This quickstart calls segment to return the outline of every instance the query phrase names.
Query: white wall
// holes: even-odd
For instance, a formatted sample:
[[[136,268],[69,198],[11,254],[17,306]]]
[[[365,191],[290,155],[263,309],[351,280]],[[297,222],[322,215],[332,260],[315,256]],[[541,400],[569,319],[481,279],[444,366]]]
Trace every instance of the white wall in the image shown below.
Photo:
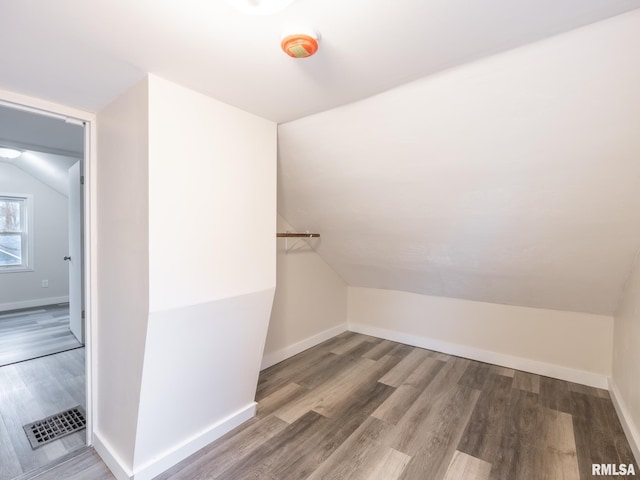
[[[276,127],[273,123],[156,77],[149,76],[149,314],[133,470],[136,479],[151,478],[253,415],[255,392],[276,282],[275,259],[276,209]]]
[[[15,166],[0,161],[0,193],[29,194],[33,196],[34,231],[33,236],[34,255],[33,262],[34,271],[0,273],[0,311],[68,301],[69,287],[68,265],[62,258],[68,254],[68,199],[56,191]],[[42,288],[42,280],[49,280],[49,288]]]
[[[132,88],[97,115],[98,142],[97,185],[97,268],[98,314],[96,355],[97,393],[95,415],[94,441],[99,452],[112,469],[133,470],[133,461],[149,304],[148,219],[148,88],[146,79]]]
[[[349,285],[395,290],[503,304],[613,315],[630,264],[640,243],[640,161],[640,61],[640,10],[432,75],[372,97],[279,126],[279,213],[295,227],[322,231],[324,240],[317,251]]]
[[[611,384],[611,389],[616,406],[637,461],[640,461],[640,257],[637,257],[631,274],[626,284],[623,300],[616,313],[614,327],[614,341],[613,372]]]
[[[160,311],[258,291],[275,286],[275,230],[276,226],[275,187],[276,127],[274,123],[152,76],[150,82],[149,139],[149,244],[150,266],[150,311]]]
[[[150,479],[255,414],[254,397],[275,285],[276,170],[276,125],[151,75],[98,114],[99,139],[98,204],[99,251],[98,400],[95,440],[96,449],[118,478]]]
[[[270,320],[262,366],[266,368],[346,330],[347,294],[347,287],[345,283],[312,248],[323,240],[319,239],[311,239],[307,242],[303,240],[288,239],[289,251],[285,250],[285,239],[279,238],[277,244],[277,286]],[[295,231],[282,217],[278,215],[278,232]]]
[[[608,316],[503,305],[423,295],[397,291],[349,287],[348,319],[352,330],[465,357],[577,382],[606,388],[606,379],[611,373],[613,318]]]

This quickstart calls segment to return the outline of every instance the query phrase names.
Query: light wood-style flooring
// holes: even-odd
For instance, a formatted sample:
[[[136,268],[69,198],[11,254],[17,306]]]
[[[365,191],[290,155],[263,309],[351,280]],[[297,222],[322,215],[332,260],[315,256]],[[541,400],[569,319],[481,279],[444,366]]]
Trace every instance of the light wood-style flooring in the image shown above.
[[[69,308],[68,304],[48,306],[0,312],[0,366],[6,365],[68,350],[82,346],[69,330]]]
[[[84,352],[84,347],[28,361],[0,367],[0,480],[12,479],[26,472],[32,471],[86,445],[86,431],[80,431],[33,450],[30,445],[23,429],[23,425],[78,405],[86,406]]]
[[[156,480],[304,480],[488,480],[553,480],[592,479],[591,463],[632,463],[632,454],[606,391],[416,348],[384,340],[347,332],[262,372],[257,392],[258,408],[257,416],[161,475]],[[95,454],[87,451],[76,463],[70,462],[41,476],[37,480],[113,480]],[[81,473],[79,465],[91,470]]]

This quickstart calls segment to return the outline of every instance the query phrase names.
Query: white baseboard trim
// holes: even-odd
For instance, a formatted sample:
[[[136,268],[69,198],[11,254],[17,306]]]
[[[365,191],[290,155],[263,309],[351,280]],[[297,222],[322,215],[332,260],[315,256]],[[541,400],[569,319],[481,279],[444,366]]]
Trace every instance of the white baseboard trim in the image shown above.
[[[61,296],[59,297],[52,297],[37,299],[14,302],[4,303],[0,304],[0,312],[20,309],[37,307],[65,303],[69,302],[69,296]]]
[[[608,383],[605,375],[570,368],[525,358],[508,355],[458,344],[454,344],[438,340],[386,329],[355,323],[349,323],[349,330],[355,332],[444,353],[514,369],[599,388],[608,389]]]
[[[133,477],[133,472],[129,469],[123,466],[123,462],[119,455],[115,453],[113,449],[107,441],[102,436],[99,432],[94,432],[93,437],[93,443],[92,445],[96,452],[116,478],[118,480],[131,480]]]
[[[160,454],[148,462],[137,468],[133,472],[124,466],[121,459],[108,444],[101,437],[99,433],[95,433],[93,446],[100,457],[118,480],[150,480],[172,467],[184,459],[206,446],[254,416],[256,412],[257,402],[252,403],[209,427],[190,438],[176,445],[171,449]]]
[[[625,434],[628,440],[635,458],[636,463],[640,464],[640,432],[634,422],[631,415],[628,410],[624,401],[616,384],[611,377],[609,379],[609,389],[612,401],[619,418]]]
[[[266,354],[263,357],[261,368],[263,370],[304,351],[348,330],[347,324],[341,324],[321,332],[280,350]]]
[[[190,438],[176,445],[171,449],[160,454],[155,458],[139,467],[135,469],[134,475],[131,480],[150,480],[172,467],[181,461],[219,438],[251,418],[255,416],[257,405],[256,401],[252,403],[207,428]]]

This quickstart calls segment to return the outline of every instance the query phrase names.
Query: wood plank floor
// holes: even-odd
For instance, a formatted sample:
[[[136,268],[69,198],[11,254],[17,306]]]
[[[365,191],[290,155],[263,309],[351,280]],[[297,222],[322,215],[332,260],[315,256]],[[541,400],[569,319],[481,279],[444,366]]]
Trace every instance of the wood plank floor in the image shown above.
[[[633,463],[633,457],[606,391],[464,359],[348,332],[263,371],[259,378],[257,416],[163,474],[156,480],[284,480],[460,480],[553,480],[592,479],[591,463]],[[100,461],[88,453],[79,462],[92,471],[82,474],[77,465],[61,466],[37,479],[113,480]]]
[[[69,308],[68,304],[41,307],[24,309],[5,312],[0,312],[0,366],[7,365],[81,347],[82,346],[73,335],[69,329]]]
[[[34,450],[31,447],[23,429],[23,425],[78,405],[86,406],[85,385],[84,348],[81,348],[11,365],[0,367],[0,480],[8,480],[41,467],[85,445],[86,431],[80,431]]]

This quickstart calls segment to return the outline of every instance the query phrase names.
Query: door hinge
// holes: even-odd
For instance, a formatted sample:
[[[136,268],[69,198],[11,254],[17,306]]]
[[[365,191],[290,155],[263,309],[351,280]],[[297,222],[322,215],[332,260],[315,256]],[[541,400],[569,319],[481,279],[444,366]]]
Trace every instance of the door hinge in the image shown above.
[[[83,185],[84,185],[85,181],[85,177],[84,176],[80,176],[80,184]]]
[[[81,319],[83,319],[84,321],[85,317],[85,310],[82,310],[81,315]]]

